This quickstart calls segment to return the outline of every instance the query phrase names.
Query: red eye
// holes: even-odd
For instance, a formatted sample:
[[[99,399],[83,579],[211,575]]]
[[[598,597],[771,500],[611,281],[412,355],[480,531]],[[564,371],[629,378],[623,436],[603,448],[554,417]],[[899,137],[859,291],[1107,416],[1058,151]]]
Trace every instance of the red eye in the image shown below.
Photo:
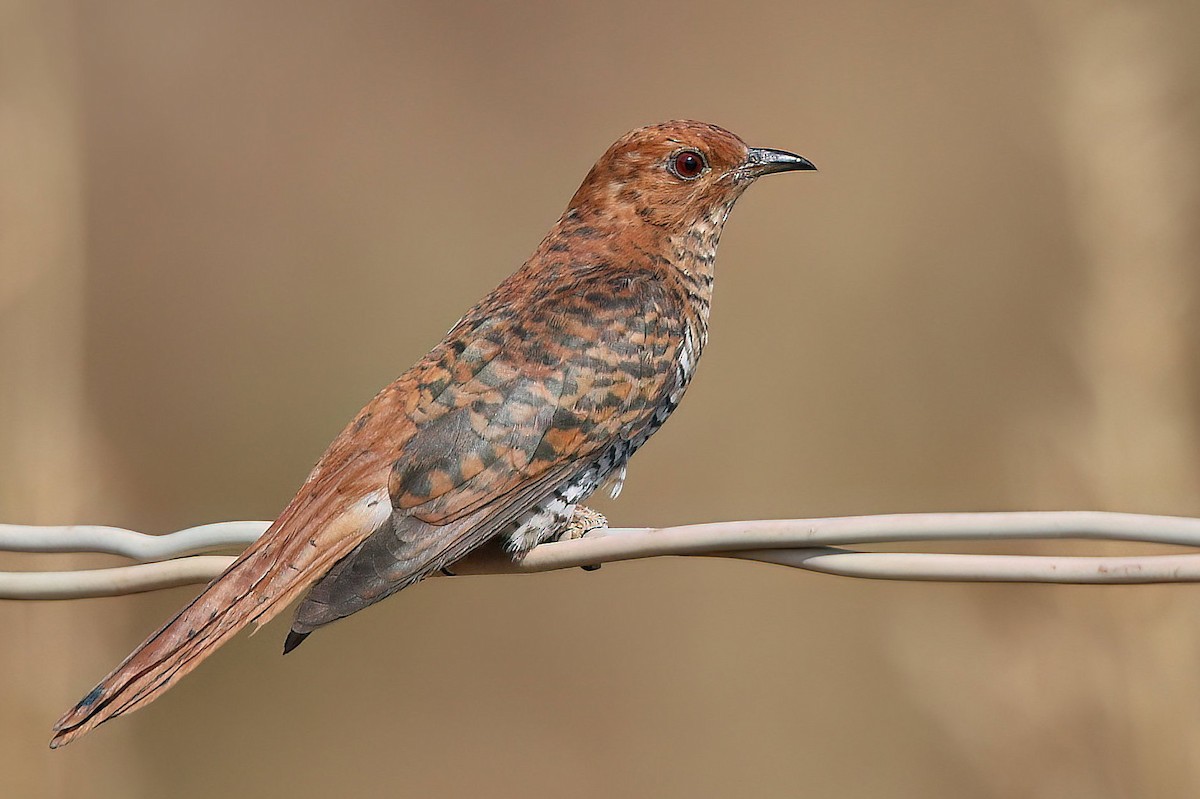
[[[690,180],[697,178],[704,170],[706,166],[705,158],[698,151],[686,150],[675,155],[671,163],[673,173],[681,179]]]

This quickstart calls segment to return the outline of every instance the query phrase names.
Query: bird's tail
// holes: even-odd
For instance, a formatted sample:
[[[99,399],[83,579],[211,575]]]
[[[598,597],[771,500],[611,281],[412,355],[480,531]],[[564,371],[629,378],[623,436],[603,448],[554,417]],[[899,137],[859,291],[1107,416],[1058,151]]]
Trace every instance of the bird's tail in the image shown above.
[[[310,534],[301,513],[286,513],[253,545],[176,616],[146,640],[55,725],[51,748],[62,746],[109,719],[138,709],[157,698],[249,623],[265,624],[372,531],[371,514],[353,512],[365,505],[361,502]]]

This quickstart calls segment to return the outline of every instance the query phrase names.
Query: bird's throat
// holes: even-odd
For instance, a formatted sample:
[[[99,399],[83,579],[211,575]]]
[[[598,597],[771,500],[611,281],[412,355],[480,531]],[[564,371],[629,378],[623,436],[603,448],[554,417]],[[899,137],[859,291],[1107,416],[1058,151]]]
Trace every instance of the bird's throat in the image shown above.
[[[706,333],[715,275],[715,262],[720,236],[734,201],[730,201],[712,208],[681,231],[669,237],[672,264],[682,281],[690,302],[694,307],[700,322]]]

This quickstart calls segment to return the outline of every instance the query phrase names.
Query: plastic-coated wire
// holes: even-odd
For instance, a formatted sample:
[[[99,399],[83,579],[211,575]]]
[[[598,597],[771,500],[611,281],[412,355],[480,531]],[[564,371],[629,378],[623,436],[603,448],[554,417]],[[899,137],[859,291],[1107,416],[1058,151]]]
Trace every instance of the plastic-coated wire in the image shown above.
[[[1200,547],[1200,519],[1084,511],[1047,512],[909,514],[808,519],[723,522],[664,528],[619,528],[596,530],[583,539],[542,544],[517,563],[496,548],[485,548],[454,565],[453,574],[503,574],[539,572],[625,560],[672,555],[700,555],[754,560],[844,576],[898,580],[985,581],[1107,584],[1200,582],[1200,553],[1111,557],[1075,557],[859,552],[839,547],[877,543],[983,540],[1088,539]],[[102,552],[144,561],[139,565],[78,571],[46,572],[0,572],[0,599],[64,599],[120,595],[209,581],[227,568],[234,558],[193,553],[244,548],[268,527],[268,522],[228,522],[199,526],[164,535],[148,535],[118,528],[90,526],[48,527],[0,525],[0,550],[23,552]]]

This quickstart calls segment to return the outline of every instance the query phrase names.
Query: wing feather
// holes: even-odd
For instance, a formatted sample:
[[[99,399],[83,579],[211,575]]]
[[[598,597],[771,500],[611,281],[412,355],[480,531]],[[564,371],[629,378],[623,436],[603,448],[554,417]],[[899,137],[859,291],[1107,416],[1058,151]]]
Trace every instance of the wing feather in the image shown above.
[[[623,282],[624,302],[637,302],[639,313],[624,315],[629,322],[592,327],[589,342],[552,365],[531,368],[530,353],[492,353],[492,361],[468,380],[440,393],[444,413],[426,413],[392,467],[388,487],[396,513],[389,524],[360,543],[314,587],[298,610],[293,628],[300,635],[368,606],[454,562],[501,531],[590,466],[602,452],[643,429],[673,381],[673,371],[654,361],[668,355],[674,322],[653,282]],[[561,329],[570,327],[573,320],[556,317],[550,322]],[[496,375],[513,376],[505,383],[487,379]],[[472,341],[462,351],[478,346]]]

